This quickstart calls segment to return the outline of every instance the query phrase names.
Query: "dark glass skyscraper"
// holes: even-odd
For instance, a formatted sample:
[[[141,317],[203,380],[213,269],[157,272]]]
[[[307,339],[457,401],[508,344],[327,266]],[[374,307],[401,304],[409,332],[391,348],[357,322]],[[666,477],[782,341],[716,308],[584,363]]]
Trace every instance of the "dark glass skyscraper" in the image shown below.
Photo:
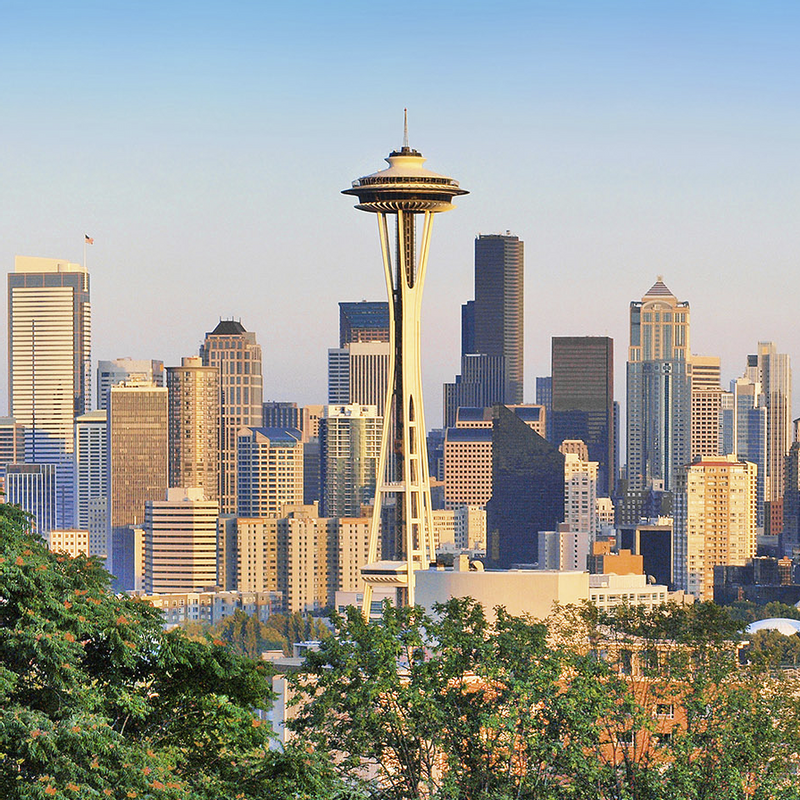
[[[499,405],[494,408],[492,435],[492,496],[487,505],[487,554],[490,564],[495,567],[508,568],[513,564],[532,564],[538,561],[538,536],[540,531],[553,531],[564,518],[564,454],[528,426],[517,414],[505,407]]]
[[[362,302],[339,302],[340,316],[340,349],[353,342],[376,341],[389,342],[389,306],[387,302],[360,301]]]
[[[606,337],[552,337],[552,421],[553,443],[557,446],[566,439],[581,439],[587,444],[590,460],[598,462],[598,494],[612,496],[616,476],[615,445],[613,366],[613,339]]]
[[[518,236],[507,235],[479,235],[475,241],[475,297],[472,323],[475,353],[493,356],[503,356],[505,364],[505,389],[502,401],[507,404],[519,404],[523,403],[524,285],[524,245]]]
[[[444,426],[453,426],[457,408],[463,406],[491,406],[497,403],[516,405],[523,404],[524,246],[518,236],[507,235],[479,235],[475,241],[475,299],[462,305],[462,347],[461,372],[452,383],[444,385]]]

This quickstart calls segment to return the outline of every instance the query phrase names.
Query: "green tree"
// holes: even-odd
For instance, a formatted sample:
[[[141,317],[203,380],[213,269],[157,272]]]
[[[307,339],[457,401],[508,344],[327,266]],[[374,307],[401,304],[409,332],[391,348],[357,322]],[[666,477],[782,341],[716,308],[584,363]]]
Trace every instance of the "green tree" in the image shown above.
[[[341,789],[321,755],[293,749],[281,754],[269,750],[270,728],[254,712],[267,706],[272,695],[268,665],[241,657],[222,642],[191,642],[179,631],[163,632],[161,613],[145,602],[110,594],[108,574],[93,560],[50,553],[39,538],[26,532],[26,517],[18,508],[0,505],[0,768],[0,795],[4,798],[198,798],[317,798],[333,796]]]
[[[340,634],[324,641],[319,652],[307,656],[307,672],[295,676],[299,712],[292,726],[311,745],[336,752],[336,762],[350,781],[375,774],[386,798],[574,798],[579,788],[591,794],[600,776],[597,762],[584,757],[597,743],[601,718],[613,712],[618,699],[609,691],[613,686],[608,666],[589,655],[550,646],[545,626],[498,610],[495,622],[487,622],[482,607],[471,600],[455,599],[438,608],[433,619],[417,608],[385,607],[381,624],[367,623],[359,612],[351,608],[345,618],[335,617]]]
[[[800,713],[797,683],[763,659],[758,663],[740,664],[741,623],[725,609],[709,602],[686,607],[667,604],[651,611],[641,608],[620,607],[611,615],[594,615],[592,638],[628,682],[628,704],[633,729],[641,741],[634,737],[618,750],[599,752],[608,773],[603,796],[615,798],[717,798],[721,800],[798,798],[794,774],[800,743]],[[669,709],[667,729],[656,729],[660,709]]]

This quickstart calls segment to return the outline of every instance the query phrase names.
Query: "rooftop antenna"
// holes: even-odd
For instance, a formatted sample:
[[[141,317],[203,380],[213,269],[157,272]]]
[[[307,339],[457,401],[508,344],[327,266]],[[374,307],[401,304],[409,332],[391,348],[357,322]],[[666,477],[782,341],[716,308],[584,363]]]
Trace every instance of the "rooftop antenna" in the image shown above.
[[[408,132],[407,109],[408,108],[404,108],[404,126],[403,149],[405,150],[409,149]]]

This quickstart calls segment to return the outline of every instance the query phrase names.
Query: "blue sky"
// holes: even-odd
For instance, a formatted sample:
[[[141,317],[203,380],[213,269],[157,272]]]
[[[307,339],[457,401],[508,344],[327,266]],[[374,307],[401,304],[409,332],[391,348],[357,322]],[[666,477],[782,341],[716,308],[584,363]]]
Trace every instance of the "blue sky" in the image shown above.
[[[786,2],[577,2],[306,3],[5,2],[0,5],[0,107],[3,121],[0,157],[0,260],[10,271],[15,253],[81,260],[83,232],[96,237],[88,256],[92,279],[95,358],[161,358],[170,365],[192,352],[221,316],[236,316],[256,332],[264,350],[265,398],[323,402],[326,348],[337,343],[337,301],[384,298],[376,224],[339,193],[354,178],[380,168],[387,152],[401,142],[402,108],[409,107],[411,143],[428,157],[431,169],[451,175],[472,193],[436,220],[425,302],[423,357],[429,427],[440,423],[441,385],[458,371],[460,304],[471,297],[473,236],[510,229],[526,242],[526,400],[534,401],[534,376],[548,373],[551,335],[611,335],[615,338],[619,397],[624,393],[628,303],[644,294],[658,274],[692,309],[692,351],[722,357],[725,378],[739,374],[758,340],[773,339],[783,351],[800,358],[795,289],[800,258],[800,5]]]

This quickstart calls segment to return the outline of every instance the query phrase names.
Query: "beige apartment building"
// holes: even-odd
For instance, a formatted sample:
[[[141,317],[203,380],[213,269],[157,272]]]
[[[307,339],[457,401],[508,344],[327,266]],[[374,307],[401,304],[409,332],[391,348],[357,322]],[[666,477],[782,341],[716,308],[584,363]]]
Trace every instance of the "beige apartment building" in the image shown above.
[[[446,429],[444,446],[444,482],[445,508],[452,509],[464,505],[484,507],[492,495],[492,408],[458,408],[455,427]],[[545,415],[543,406],[533,405],[509,406],[524,422],[541,436],[545,437]]]
[[[734,456],[701,459],[679,471],[676,486],[674,515],[675,533],[675,578],[677,586],[701,600],[713,600],[713,575],[715,566],[728,565],[744,565],[756,555],[756,490],[757,468],[755,464],[738,461]]]
[[[302,433],[295,429],[271,428],[244,428],[239,430],[238,441],[237,479],[238,483],[237,510],[238,516],[253,517],[281,516],[286,504],[302,504],[304,493],[304,470]]]
[[[217,520],[219,509],[216,500],[206,500],[202,489],[175,487],[167,491],[165,500],[147,501],[145,509],[144,532],[144,589],[147,594],[162,593],[190,592],[217,586]]]

